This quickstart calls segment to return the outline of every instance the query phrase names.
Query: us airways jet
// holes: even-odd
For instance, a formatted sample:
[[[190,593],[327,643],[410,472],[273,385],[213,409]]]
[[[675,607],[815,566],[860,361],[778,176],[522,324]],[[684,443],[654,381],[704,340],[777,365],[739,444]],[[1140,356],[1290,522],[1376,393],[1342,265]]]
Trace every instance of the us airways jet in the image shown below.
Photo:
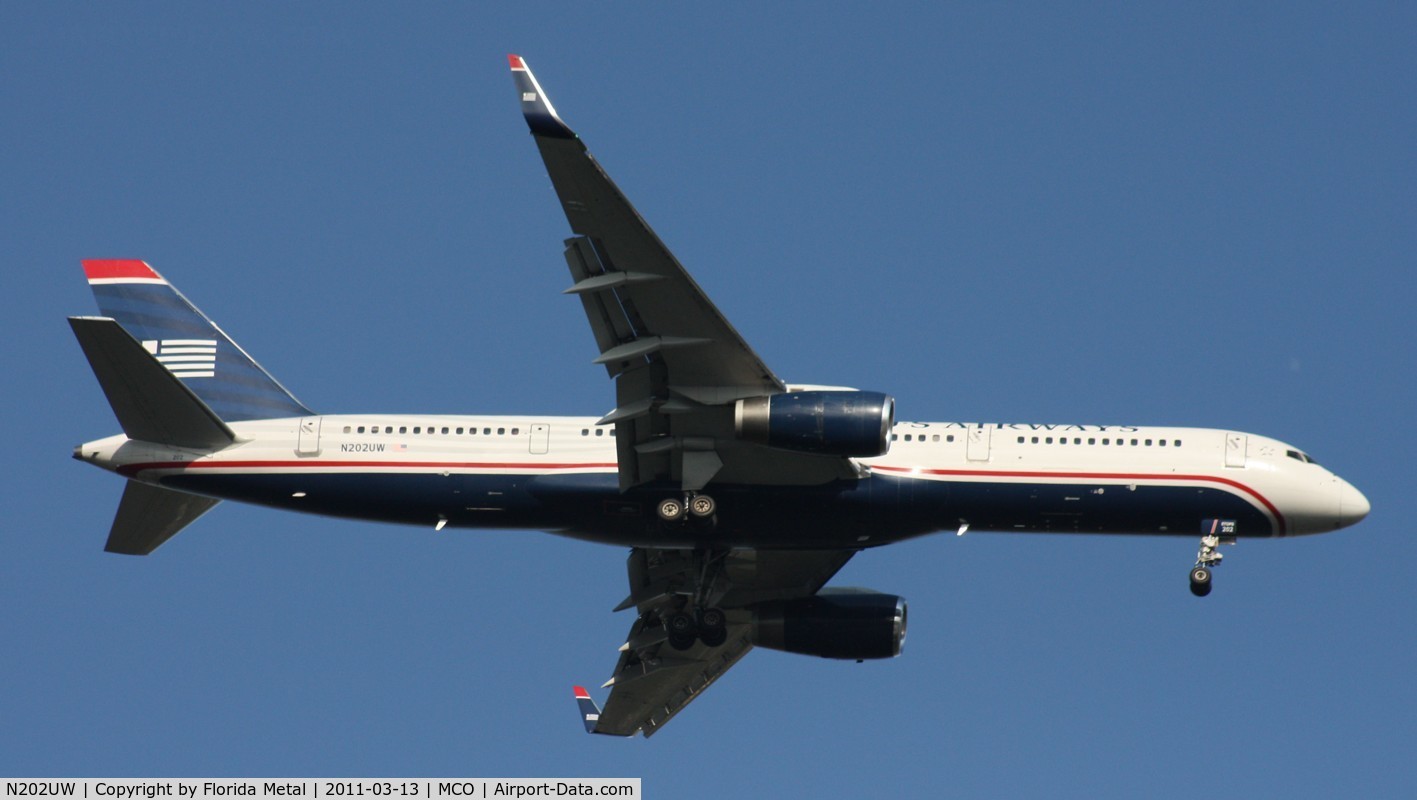
[[[906,602],[894,594],[825,585],[857,551],[941,531],[973,531],[1172,535],[1199,539],[1189,584],[1196,595],[1208,595],[1219,546],[1244,538],[1320,534],[1355,524],[1370,511],[1364,495],[1299,449],[1271,438],[1227,430],[1133,426],[895,422],[893,397],[875,391],[786,384],[746,343],[639,215],[556,112],[522,59],[509,57],[524,114],[573,233],[564,246],[573,294],[585,310],[602,365],[615,383],[613,411],[586,417],[319,414],[300,402],[150,266],[139,260],[89,260],[82,264],[103,316],[69,320],[124,433],[77,446],[73,456],[128,479],[105,549],[118,553],[147,555],[224,499],[347,518],[446,528],[529,528],[628,548],[628,595],[616,609],[636,612],[611,676],[603,711],[582,687],[575,690],[587,731],[651,737],[754,646],[842,660],[898,656],[907,632]]]

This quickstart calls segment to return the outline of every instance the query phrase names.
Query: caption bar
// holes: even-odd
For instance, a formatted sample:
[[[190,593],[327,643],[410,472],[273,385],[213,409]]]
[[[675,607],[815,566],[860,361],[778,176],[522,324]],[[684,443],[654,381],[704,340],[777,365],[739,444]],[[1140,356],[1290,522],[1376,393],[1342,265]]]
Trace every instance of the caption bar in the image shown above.
[[[177,779],[48,779],[3,779],[1,800],[16,798],[73,798],[77,800],[156,800],[160,798],[203,800],[314,798],[386,798],[392,800],[437,800],[441,798],[534,798],[587,797],[642,798],[640,778],[588,778],[566,779],[534,778],[391,779],[255,779]]]

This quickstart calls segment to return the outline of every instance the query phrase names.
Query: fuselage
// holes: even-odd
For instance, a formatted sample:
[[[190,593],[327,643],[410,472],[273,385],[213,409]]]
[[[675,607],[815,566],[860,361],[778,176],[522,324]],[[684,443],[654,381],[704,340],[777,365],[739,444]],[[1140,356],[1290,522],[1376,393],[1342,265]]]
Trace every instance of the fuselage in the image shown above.
[[[1369,512],[1363,494],[1292,446],[1266,437],[1217,429],[1121,426],[902,422],[895,425],[888,454],[860,461],[863,477],[812,486],[783,487],[712,485],[720,509],[711,536],[714,547],[869,547],[944,530],[1142,534],[1197,536],[1208,525],[1236,537],[1270,537],[1322,533],[1354,524]],[[623,493],[618,486],[614,427],[597,425],[594,417],[387,415],[369,414],[232,422],[237,443],[209,453],[112,437],[76,447],[75,457],[141,482],[206,496],[316,514],[435,527],[536,529],[601,542],[646,548],[704,545],[702,529],[660,523],[654,504],[676,487],[644,485]]]

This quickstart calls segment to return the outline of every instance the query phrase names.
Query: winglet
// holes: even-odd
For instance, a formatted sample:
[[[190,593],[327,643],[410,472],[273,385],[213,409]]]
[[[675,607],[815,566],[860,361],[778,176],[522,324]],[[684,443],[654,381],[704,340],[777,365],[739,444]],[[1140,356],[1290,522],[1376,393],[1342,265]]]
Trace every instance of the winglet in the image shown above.
[[[574,692],[583,720],[587,733],[594,733],[600,717],[600,709],[583,686],[573,686]]]
[[[521,96],[523,114],[533,134],[558,138],[576,138],[574,133],[559,117],[524,60],[519,55],[509,54],[509,62],[515,84]]]

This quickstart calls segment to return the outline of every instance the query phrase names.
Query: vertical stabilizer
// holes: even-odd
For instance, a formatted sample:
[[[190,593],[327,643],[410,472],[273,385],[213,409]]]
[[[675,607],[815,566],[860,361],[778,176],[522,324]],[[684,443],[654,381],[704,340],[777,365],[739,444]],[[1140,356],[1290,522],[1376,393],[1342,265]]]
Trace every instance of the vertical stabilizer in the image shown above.
[[[232,443],[236,436],[199,397],[114,320],[106,318],[70,318],[70,324],[124,432],[130,439],[195,449],[219,449]]]
[[[102,313],[115,320],[200,398],[221,419],[228,422],[256,419],[305,416],[313,414],[236,344],[226,334],[145,262],[138,260],[84,260],[82,266]]]

